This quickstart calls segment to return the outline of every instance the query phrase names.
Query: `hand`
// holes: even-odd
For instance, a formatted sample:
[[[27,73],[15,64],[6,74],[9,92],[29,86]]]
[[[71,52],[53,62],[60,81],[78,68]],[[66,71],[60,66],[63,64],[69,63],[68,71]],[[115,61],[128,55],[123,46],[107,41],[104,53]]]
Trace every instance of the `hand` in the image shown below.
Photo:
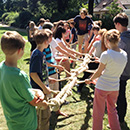
[[[52,78],[49,77],[49,82],[50,84],[54,84],[56,81],[56,79]]]
[[[48,105],[46,101],[45,100],[42,102],[43,106],[42,104],[43,108],[43,109],[47,109],[48,107]]]
[[[56,90],[58,91],[54,90],[51,90],[51,93],[55,95],[56,95],[61,91]]]
[[[64,69],[64,67],[60,65],[57,65],[57,69],[59,69],[59,71],[65,70]]]
[[[85,79],[85,83],[87,84],[90,84],[92,81],[89,80],[91,79]]]

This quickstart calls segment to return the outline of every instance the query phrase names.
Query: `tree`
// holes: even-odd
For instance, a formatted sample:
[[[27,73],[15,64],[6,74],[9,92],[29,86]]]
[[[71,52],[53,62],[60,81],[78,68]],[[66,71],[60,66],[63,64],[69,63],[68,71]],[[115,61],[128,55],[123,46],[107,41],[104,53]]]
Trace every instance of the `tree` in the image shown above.
[[[93,12],[94,0],[89,0],[88,6],[88,10],[89,14],[93,15]]]
[[[122,11],[122,8],[120,8],[118,3],[116,2],[119,0],[115,0],[111,3],[110,7],[108,7],[106,8],[110,11],[108,11],[109,15],[113,18],[114,16]]]
[[[66,10],[68,6],[68,1],[70,0],[57,0],[58,11],[61,13],[62,13]]]

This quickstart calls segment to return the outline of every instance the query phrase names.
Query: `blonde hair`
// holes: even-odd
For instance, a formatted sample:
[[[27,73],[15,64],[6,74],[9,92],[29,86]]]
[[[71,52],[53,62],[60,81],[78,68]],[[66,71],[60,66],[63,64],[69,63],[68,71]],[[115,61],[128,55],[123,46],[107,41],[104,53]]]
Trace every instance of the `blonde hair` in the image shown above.
[[[88,15],[88,12],[86,8],[82,8],[80,11],[80,16],[81,14]]]
[[[119,31],[115,29],[110,29],[112,30],[107,31],[106,35],[105,35],[107,40],[111,43],[114,44],[118,44],[118,43],[120,39],[120,35]]]
[[[107,50],[107,47],[105,45],[105,37],[107,30],[105,29],[102,30],[101,28],[102,32],[101,39],[101,46],[102,52]]]
[[[102,29],[100,29],[98,33],[98,34],[102,36],[104,32],[108,31],[104,28]]]
[[[18,32],[14,31],[8,31],[4,33],[1,38],[1,47],[2,51],[6,54],[4,55],[11,55],[15,53],[15,52],[21,48],[23,49],[25,45],[25,40]]]

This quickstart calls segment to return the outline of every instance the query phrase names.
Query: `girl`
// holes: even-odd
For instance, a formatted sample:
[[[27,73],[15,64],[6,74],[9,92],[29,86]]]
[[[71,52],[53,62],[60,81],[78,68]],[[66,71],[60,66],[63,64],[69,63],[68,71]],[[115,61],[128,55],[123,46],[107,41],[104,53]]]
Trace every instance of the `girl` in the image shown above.
[[[99,78],[95,87],[94,99],[93,112],[93,130],[102,130],[103,114],[104,116],[105,106],[105,102],[107,102],[108,119],[111,130],[121,130],[118,118],[115,104],[117,100],[119,89],[119,79],[126,65],[127,61],[127,56],[126,52],[119,48],[118,47],[118,43],[120,39],[120,36],[118,31],[114,29],[108,31],[105,36],[105,45],[107,46],[108,50],[102,53],[99,66],[97,70],[92,76],[90,79],[86,79],[85,82],[85,83],[89,84],[90,83],[95,79],[99,77]]]
[[[75,55],[79,56],[83,56],[82,55],[81,53],[71,49],[68,47],[66,47],[66,45],[63,39],[66,31],[64,28],[65,27],[60,26],[58,27],[57,28],[55,32],[55,38],[57,42],[57,43],[61,48],[67,52],[68,52],[67,56],[69,56],[69,54],[72,54],[74,58],[75,59],[76,59]],[[70,73],[70,64],[67,57],[64,58],[66,59],[62,61],[61,65],[65,67],[67,71],[68,70]],[[59,54],[59,52],[57,56],[59,57],[60,56],[64,57],[64,55],[63,54]],[[62,60],[60,58],[60,61],[56,60],[59,62]],[[67,76],[69,76],[68,73]]]

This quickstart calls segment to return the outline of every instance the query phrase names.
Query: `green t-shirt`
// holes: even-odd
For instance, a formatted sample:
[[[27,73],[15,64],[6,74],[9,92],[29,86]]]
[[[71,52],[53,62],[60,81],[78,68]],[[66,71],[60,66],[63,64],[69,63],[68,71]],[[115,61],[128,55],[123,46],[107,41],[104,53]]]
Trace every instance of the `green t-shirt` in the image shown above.
[[[37,126],[37,118],[36,111],[35,107],[28,103],[34,99],[34,93],[31,88],[30,83],[27,76],[24,72],[17,68],[13,67],[9,67],[4,64],[4,62],[1,62],[0,65],[0,99],[3,109],[4,113],[7,123],[9,130],[36,130]]]

